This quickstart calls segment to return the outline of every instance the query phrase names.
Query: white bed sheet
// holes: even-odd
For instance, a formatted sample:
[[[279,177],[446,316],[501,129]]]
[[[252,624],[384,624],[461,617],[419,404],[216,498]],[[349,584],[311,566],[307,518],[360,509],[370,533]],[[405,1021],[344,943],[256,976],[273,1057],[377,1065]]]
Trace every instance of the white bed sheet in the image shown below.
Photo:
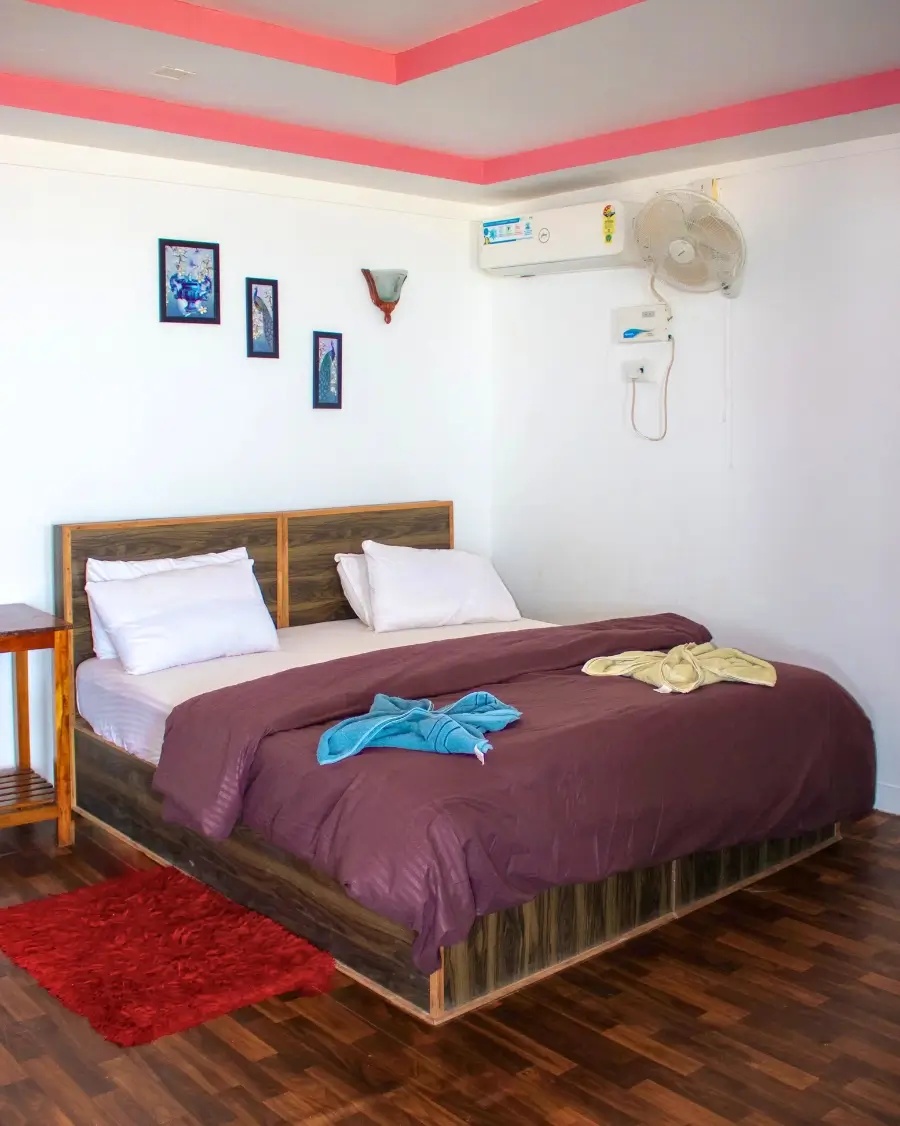
[[[79,665],[76,676],[77,710],[98,735],[155,766],[159,760],[167,717],[174,707],[187,699],[227,686],[260,678],[291,668],[304,666],[365,652],[434,641],[547,626],[551,624],[527,619],[506,623],[490,623],[378,633],[369,630],[357,619],[283,629],[278,631],[281,648],[277,651],[234,657],[229,657],[138,676],[126,673],[118,660],[90,658]]]

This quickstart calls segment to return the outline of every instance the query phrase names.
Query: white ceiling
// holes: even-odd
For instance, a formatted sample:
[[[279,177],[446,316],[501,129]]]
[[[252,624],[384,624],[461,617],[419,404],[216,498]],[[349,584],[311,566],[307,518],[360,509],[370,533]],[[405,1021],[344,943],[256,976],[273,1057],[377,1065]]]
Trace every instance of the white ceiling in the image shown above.
[[[305,31],[391,50],[401,50],[526,6],[536,0],[188,0],[201,6],[253,16],[267,21],[295,27]]]
[[[501,155],[697,112],[706,109],[900,65],[900,0],[652,0],[601,19],[396,88],[12,0],[0,0],[6,31],[0,44],[0,68],[207,106],[475,157]],[[177,84],[151,76],[161,64],[195,71],[195,76]]]
[[[398,87],[366,81],[15,0],[0,0],[0,70],[220,109],[472,157],[494,157],[673,118],[768,95],[900,67],[900,0],[648,0],[619,12]],[[653,173],[900,130],[900,109],[896,107],[550,174],[486,188],[384,170],[0,107],[0,129],[120,149],[183,157],[352,184],[365,184],[450,199],[500,203]],[[412,44],[523,5],[519,0],[212,0],[216,7],[290,21],[305,29],[394,47]],[[163,64],[196,73],[178,84],[151,75]]]

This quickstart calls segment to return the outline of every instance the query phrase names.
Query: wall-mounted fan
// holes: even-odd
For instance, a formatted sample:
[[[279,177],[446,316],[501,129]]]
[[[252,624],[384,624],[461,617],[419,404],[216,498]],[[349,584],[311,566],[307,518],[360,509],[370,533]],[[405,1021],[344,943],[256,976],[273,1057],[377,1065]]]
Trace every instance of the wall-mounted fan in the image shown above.
[[[738,291],[746,259],[746,245],[738,223],[729,211],[717,201],[702,193],[687,189],[659,191],[641,210],[634,221],[634,233],[639,253],[653,276],[678,288],[693,292],[722,292],[725,296],[734,297]]]
[[[671,310],[656,288],[657,279],[683,290],[696,293],[719,292],[728,297],[735,297],[739,290],[746,259],[746,243],[735,217],[715,199],[703,193],[688,188],[660,191],[641,208],[634,221],[634,235],[638,253],[651,274],[650,287],[671,321]],[[636,419],[636,378],[631,376],[631,426],[639,436],[653,442],[663,441],[668,432],[668,386],[675,359],[675,337],[670,327],[668,337],[671,348],[670,357],[661,388],[662,425],[659,434],[649,435],[639,428]]]

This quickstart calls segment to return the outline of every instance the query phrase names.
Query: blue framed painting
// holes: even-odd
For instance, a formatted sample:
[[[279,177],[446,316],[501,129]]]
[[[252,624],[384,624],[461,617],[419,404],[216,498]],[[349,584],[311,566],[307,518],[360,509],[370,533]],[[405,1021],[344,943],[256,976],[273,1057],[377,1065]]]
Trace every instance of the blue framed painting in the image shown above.
[[[317,331],[313,335],[313,409],[342,409],[342,333]]]
[[[159,239],[159,297],[160,321],[168,323],[220,324],[220,266],[219,243]]]
[[[246,306],[247,356],[251,358],[279,358],[278,281],[271,279],[246,278]]]

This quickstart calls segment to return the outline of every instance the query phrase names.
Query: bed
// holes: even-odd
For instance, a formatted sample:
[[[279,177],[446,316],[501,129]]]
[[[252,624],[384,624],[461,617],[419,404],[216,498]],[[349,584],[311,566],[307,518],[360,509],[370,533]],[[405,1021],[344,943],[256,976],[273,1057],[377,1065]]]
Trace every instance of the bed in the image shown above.
[[[75,726],[76,806],[88,831],[117,834],[330,951],[347,974],[426,1022],[440,1023],[666,922],[839,840],[838,818],[863,814],[871,803],[874,763],[867,721],[836,685],[827,697],[827,706],[846,711],[847,747],[833,747],[821,763],[827,786],[808,772],[816,757],[810,750],[781,808],[752,824],[790,827],[775,834],[746,830],[745,839],[730,840],[727,818],[707,836],[725,847],[698,847],[681,856],[645,848],[653,862],[612,871],[601,880],[563,882],[528,895],[529,880],[520,880],[516,901],[491,910],[491,888],[464,931],[423,956],[421,932],[400,922],[389,898],[378,911],[323,863],[308,863],[266,829],[265,817],[255,827],[240,821],[225,839],[214,839],[163,816],[163,799],[153,786],[166,714],[188,696],[202,703],[254,691],[242,658],[130,680],[110,663],[94,661],[84,584],[86,559],[146,559],[248,548],[270,614],[281,632],[282,651],[259,656],[250,675],[263,689],[288,676],[328,694],[321,670],[369,670],[368,649],[391,647],[396,675],[420,683],[413,656],[445,653],[451,666],[474,647],[500,662],[509,646],[541,665],[551,633],[557,646],[591,644],[574,626],[556,629],[538,621],[457,631],[456,641],[444,634],[411,638],[372,635],[357,622],[343,596],[334,565],[335,553],[358,551],[363,540],[418,547],[448,547],[453,545],[453,508],[448,501],[327,510],[60,526],[56,530],[58,612],[73,624],[79,714]],[[624,689],[624,713],[638,700],[646,708],[648,688],[632,684]],[[202,722],[212,726],[219,718],[208,710]],[[712,704],[717,689],[697,694]],[[523,684],[535,679],[523,664]],[[134,680],[145,681],[146,691],[136,692]],[[705,840],[703,830],[682,839]],[[459,664],[447,684],[459,680]]]

